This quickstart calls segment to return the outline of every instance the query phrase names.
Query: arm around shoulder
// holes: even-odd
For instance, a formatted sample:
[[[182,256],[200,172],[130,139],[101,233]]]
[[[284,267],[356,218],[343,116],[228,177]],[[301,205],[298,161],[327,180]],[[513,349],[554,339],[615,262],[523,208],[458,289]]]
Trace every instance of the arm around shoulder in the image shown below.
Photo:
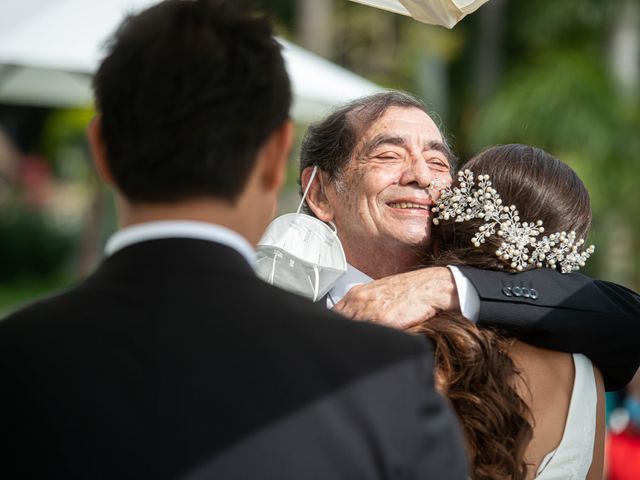
[[[587,355],[601,371],[608,390],[619,389],[628,383],[640,364],[640,295],[624,287],[610,282],[595,280],[581,274],[562,274],[549,269],[538,269],[516,274],[483,270],[467,267],[458,267],[474,285],[480,298],[479,324],[503,329],[525,341],[544,348]]]

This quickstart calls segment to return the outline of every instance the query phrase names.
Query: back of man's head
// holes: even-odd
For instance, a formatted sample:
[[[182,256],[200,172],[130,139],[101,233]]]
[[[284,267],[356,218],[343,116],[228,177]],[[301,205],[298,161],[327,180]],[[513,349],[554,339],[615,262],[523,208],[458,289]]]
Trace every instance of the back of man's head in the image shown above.
[[[127,19],[113,37],[108,52],[94,79],[96,105],[102,116],[102,132],[109,169],[119,191],[132,203],[169,202],[201,197],[209,197],[233,201],[241,192],[255,164],[257,152],[270,135],[287,120],[291,99],[290,85],[279,44],[274,40],[270,24],[265,18],[250,13],[238,6],[239,0],[168,0]]]

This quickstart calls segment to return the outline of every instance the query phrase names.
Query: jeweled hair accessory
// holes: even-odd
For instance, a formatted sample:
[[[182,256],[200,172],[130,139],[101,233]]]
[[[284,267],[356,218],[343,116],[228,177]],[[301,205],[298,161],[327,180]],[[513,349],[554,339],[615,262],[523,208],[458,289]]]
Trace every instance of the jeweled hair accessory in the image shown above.
[[[436,215],[432,222],[437,225],[440,220],[455,219],[455,223],[484,218],[485,222],[471,240],[472,244],[478,247],[494,234],[504,240],[494,254],[516,271],[521,271],[528,266],[555,268],[559,266],[562,273],[569,273],[582,267],[595,249],[593,245],[583,250],[584,239],[576,239],[575,232],[559,232],[538,238],[544,231],[541,219],[534,223],[521,223],[518,211],[514,205],[503,206],[499,195],[493,187],[488,175],[478,175],[476,185],[472,171],[464,170],[458,173],[459,186],[453,187],[433,184],[428,188],[440,190],[440,196],[432,210]]]

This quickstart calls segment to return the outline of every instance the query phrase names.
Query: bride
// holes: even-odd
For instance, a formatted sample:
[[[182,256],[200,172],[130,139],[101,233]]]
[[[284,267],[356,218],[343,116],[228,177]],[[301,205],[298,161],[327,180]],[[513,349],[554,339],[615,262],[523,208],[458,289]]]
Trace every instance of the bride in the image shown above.
[[[544,350],[514,339],[495,329],[481,329],[460,315],[447,313],[431,318],[412,330],[428,336],[435,344],[437,385],[454,406],[463,427],[474,479],[601,479],[603,468],[604,428],[604,390],[602,377],[585,356]],[[507,145],[488,149],[472,159],[451,186],[441,189],[434,209],[433,250],[426,254],[426,265],[466,265],[487,269],[517,271],[539,268],[553,268],[564,273],[581,267],[593,249],[582,247],[591,222],[589,195],[574,170],[540,149],[523,145]],[[515,284],[504,285],[503,294],[528,297],[532,303],[539,302],[536,290]]]

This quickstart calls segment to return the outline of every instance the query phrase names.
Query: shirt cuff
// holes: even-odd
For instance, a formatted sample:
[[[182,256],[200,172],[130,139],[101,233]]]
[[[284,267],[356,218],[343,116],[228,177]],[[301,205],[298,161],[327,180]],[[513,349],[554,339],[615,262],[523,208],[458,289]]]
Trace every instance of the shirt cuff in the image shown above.
[[[469,279],[455,266],[448,266],[454,278],[458,294],[461,314],[466,318],[470,320],[474,323],[478,321],[480,309],[480,299],[477,291]]]

